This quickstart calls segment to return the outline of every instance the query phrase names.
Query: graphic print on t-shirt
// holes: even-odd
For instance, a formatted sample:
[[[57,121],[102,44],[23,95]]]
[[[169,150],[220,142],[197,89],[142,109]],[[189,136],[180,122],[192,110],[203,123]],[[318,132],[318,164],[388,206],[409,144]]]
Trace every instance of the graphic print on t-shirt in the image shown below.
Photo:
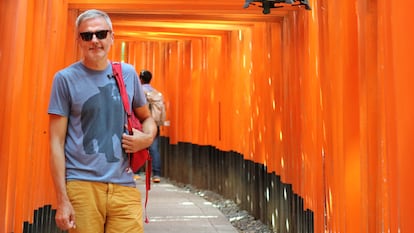
[[[113,84],[109,84],[99,88],[99,93],[92,96],[86,101],[82,107],[81,118],[82,129],[84,133],[83,145],[86,154],[94,154],[101,153],[105,154],[108,163],[120,161],[118,160],[120,159],[115,156],[113,142],[112,140],[113,136],[120,137],[120,129],[122,129],[123,107],[121,103],[120,95],[117,86]]]

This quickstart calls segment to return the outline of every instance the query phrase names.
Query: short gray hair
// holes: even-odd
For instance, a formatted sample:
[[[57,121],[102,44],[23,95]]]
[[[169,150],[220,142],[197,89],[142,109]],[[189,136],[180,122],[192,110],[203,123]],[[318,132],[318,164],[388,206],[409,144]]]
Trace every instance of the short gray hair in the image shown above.
[[[104,12],[99,10],[93,9],[89,10],[88,10],[80,14],[76,20],[76,27],[77,31],[80,25],[84,20],[89,19],[100,17],[103,17],[107,23],[110,28],[111,31],[112,29],[112,23],[110,18],[107,13]]]

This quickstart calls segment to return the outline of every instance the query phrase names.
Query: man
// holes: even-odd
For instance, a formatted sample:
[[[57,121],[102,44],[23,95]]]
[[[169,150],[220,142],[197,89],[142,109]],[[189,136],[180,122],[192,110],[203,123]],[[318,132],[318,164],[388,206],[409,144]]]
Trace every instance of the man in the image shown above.
[[[153,110],[152,113],[156,115],[151,115],[156,122],[158,127],[164,124],[165,118],[165,108],[162,94],[159,91],[152,87],[150,83],[152,78],[152,73],[147,70],[142,70],[139,75],[143,90],[147,97],[147,100],[151,109]],[[152,171],[153,175],[152,180],[155,183],[159,183],[161,174],[161,160],[160,156],[158,140],[159,136],[159,130],[153,142],[149,148],[149,152],[151,156],[152,160]]]
[[[151,145],[157,132],[156,124],[150,115],[137,73],[131,65],[123,63],[122,67],[124,80],[134,113],[142,123],[143,131],[133,130],[133,135],[125,134],[126,115],[124,111],[116,81],[112,76],[112,68],[108,57],[108,53],[114,41],[114,36],[111,20],[105,12],[94,10],[88,10],[81,14],[76,21],[77,40],[82,54],[81,60],[57,72],[54,77],[48,111],[50,118],[50,163],[57,199],[57,210],[55,218],[58,227],[71,233],[88,233],[143,232],[143,224],[141,196],[133,178],[133,173],[129,167],[129,161],[126,153],[136,152]]]

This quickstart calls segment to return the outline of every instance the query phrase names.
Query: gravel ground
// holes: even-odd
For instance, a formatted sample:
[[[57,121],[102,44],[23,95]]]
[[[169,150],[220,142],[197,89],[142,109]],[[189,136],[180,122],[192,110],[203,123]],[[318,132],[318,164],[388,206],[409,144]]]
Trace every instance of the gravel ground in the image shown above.
[[[244,210],[240,210],[236,203],[231,200],[225,199],[220,195],[214,192],[207,190],[203,190],[197,189],[192,186],[187,184],[183,184],[168,180],[167,182],[171,183],[205,199],[210,202],[222,212],[236,229],[241,233],[272,233],[269,227],[253,217],[248,212]]]

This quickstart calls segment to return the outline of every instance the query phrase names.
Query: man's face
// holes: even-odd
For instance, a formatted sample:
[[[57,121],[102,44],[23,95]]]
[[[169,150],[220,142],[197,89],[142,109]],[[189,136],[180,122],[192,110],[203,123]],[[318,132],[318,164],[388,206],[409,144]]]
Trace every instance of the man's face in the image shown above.
[[[86,62],[96,62],[108,59],[107,58],[107,55],[110,48],[113,43],[113,33],[103,17],[98,17],[96,18],[86,19],[79,25],[78,30],[78,37],[79,45],[83,54],[84,58]],[[107,33],[103,32],[108,29]],[[79,34],[83,33],[83,36]]]

